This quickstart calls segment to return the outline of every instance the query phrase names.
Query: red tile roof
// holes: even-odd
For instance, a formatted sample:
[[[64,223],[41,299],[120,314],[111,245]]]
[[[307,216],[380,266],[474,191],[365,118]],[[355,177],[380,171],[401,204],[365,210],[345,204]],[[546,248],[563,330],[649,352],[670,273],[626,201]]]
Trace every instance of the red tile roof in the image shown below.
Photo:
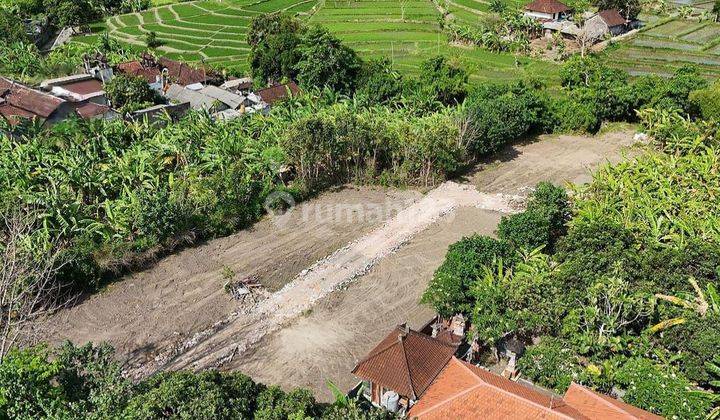
[[[57,110],[65,101],[54,96],[27,87],[0,76],[0,98],[5,99],[4,107],[11,106],[2,112],[5,116],[11,115],[22,116],[30,115],[43,118],[47,118]]]
[[[525,6],[525,10],[544,13],[559,13],[569,11],[570,9],[568,6],[556,0],[536,0]]]
[[[288,97],[288,89],[291,96],[296,96],[300,92],[300,88],[298,87],[296,83],[291,81],[290,83],[284,84],[278,84],[270,87],[256,91],[255,93],[262,98],[263,101],[272,106],[275,103]]]
[[[567,391],[564,397],[565,402],[592,419],[623,420],[659,420],[663,418],[608,396],[597,393],[574,382]]]
[[[587,418],[570,406],[561,398],[543,393],[457,359],[454,356],[419,401],[413,406],[408,414],[408,418],[431,419],[585,419]]]
[[[610,27],[628,24],[627,23],[626,19],[621,15],[617,9],[610,10],[603,10],[598,13],[604,22]]]
[[[416,399],[422,395],[435,378],[443,369],[457,350],[457,346],[446,343],[400,325],[396,328],[370,352],[368,356],[357,364],[353,371],[357,377],[368,380],[394,391],[403,396]]]

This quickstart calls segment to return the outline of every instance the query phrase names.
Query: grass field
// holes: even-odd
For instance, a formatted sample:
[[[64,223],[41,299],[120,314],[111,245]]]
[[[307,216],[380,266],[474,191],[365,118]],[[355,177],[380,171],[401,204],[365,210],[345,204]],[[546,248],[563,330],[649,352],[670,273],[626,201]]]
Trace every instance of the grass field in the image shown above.
[[[684,64],[693,64],[699,67],[702,73],[711,79],[720,76],[720,24],[707,21],[703,22],[675,19],[639,32],[637,36],[621,43],[607,53],[608,60],[615,65],[625,69],[635,75],[651,73],[665,75],[669,75],[676,69]]]

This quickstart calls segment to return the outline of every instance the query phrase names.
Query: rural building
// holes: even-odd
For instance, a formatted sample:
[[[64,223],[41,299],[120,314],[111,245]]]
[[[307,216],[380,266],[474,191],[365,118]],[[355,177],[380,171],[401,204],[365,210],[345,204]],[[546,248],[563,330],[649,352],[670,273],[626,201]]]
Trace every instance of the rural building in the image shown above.
[[[87,119],[98,118],[111,119],[118,116],[108,105],[103,83],[92,76],[88,74],[82,74],[47,80],[43,81],[40,86],[43,90],[47,91],[52,95],[67,101],[80,117]]]
[[[253,84],[253,79],[249,77],[243,78],[232,78],[223,83],[220,87],[221,88],[235,93],[247,95],[248,93],[252,92]]]
[[[192,90],[178,84],[172,84],[166,89],[165,96],[171,103],[176,104],[189,103],[191,108],[195,110],[204,110],[213,113],[229,109],[227,105],[220,101],[199,91]]]
[[[267,88],[261,89],[255,92],[267,105],[272,106],[278,102],[297,95],[300,93],[300,89],[295,82],[292,81],[285,84],[277,84]]]
[[[612,10],[603,10],[586,20],[585,25],[585,30],[589,32],[594,39],[601,39],[607,35],[616,36],[626,32],[628,28],[628,21],[620,14],[618,10],[614,9]]]
[[[458,419],[528,420],[541,418],[551,420],[558,419],[598,420],[603,419],[660,420],[660,417],[606,395],[602,395],[575,383],[562,396],[523,380],[511,379],[459,359],[457,355],[462,353],[466,321],[457,315],[449,320],[435,317],[418,332],[408,328],[406,324],[399,325],[392,331],[356,365],[352,373],[363,381],[351,393],[360,391],[372,403],[413,419],[431,420]],[[519,341],[510,337],[501,344],[501,349],[512,358],[522,356],[524,345]]]
[[[524,7],[524,14],[531,17],[544,22],[564,20],[570,13],[571,9],[566,5],[557,0],[535,0]]]
[[[163,119],[168,118],[172,121],[177,121],[183,117],[190,109],[190,103],[188,102],[178,104],[164,104],[154,105],[150,107],[135,111],[130,114],[130,119],[136,121],[141,121],[146,119],[150,122],[163,121]]]
[[[215,86],[204,86],[199,92],[216,100],[224,104],[228,109],[237,110],[249,105],[249,102],[246,97],[228,91]]]
[[[458,346],[413,330],[404,324],[398,326],[392,331],[363,359],[355,367],[351,373],[363,380],[363,393],[373,404],[386,407],[391,411],[403,412],[422,396],[435,378],[443,369],[456,352]]]
[[[14,126],[23,119],[36,119],[40,120],[45,124],[51,124],[62,120],[73,114],[75,111],[72,105],[68,102],[62,99],[41,91],[30,88],[12,80],[0,76],[0,116]]]
[[[496,374],[453,357],[427,390],[423,396],[409,411],[408,418],[425,420],[438,419],[476,419],[480,418],[497,419],[581,419],[588,420],[597,419],[658,420],[662,418],[613,398],[596,393],[574,382],[563,397],[525,382],[513,381]]]
[[[153,89],[160,90],[166,88],[168,84],[177,84],[183,87],[199,83],[204,84],[214,81],[215,75],[203,68],[195,68],[186,63],[181,62],[162,57],[158,59],[149,54],[144,54],[141,60],[122,63],[117,66],[117,71],[123,74],[144,78]]]

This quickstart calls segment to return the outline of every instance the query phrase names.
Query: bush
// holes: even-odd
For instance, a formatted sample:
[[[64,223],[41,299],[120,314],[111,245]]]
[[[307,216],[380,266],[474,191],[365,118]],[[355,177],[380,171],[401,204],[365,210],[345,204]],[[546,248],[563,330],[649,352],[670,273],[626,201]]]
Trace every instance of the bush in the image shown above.
[[[698,109],[702,118],[708,120],[713,119],[720,122],[720,82],[716,81],[714,84],[704,89],[696,90],[691,93],[689,97],[690,102],[694,108]]]
[[[689,315],[685,323],[670,328],[662,333],[661,344],[669,350],[678,352],[682,357],[678,364],[679,368],[687,378],[706,387],[710,380],[714,379],[711,373],[707,371],[705,364],[715,356],[720,348],[720,315],[710,314],[705,318]]]
[[[115,76],[112,80],[105,85],[104,90],[112,106],[116,109],[123,113],[131,112],[152,105],[156,99],[156,95],[143,78],[120,74]]]
[[[509,142],[518,139],[534,129],[540,127],[544,110],[544,101],[530,86],[522,84],[504,86],[490,85],[476,89],[467,100],[465,106],[465,117],[468,123],[468,131],[467,138],[469,151],[475,156],[483,156],[498,150]]]
[[[354,92],[361,65],[361,61],[354,50],[345,45],[327,30],[317,25],[308,30],[301,36],[298,48],[299,59],[295,66],[298,82],[307,87],[327,87],[338,92],[348,94]]]
[[[564,393],[573,381],[577,380],[582,370],[578,365],[578,358],[569,343],[561,339],[550,337],[543,337],[539,344],[527,348],[525,354],[519,359],[518,368],[520,372],[537,385],[552,389],[559,393]]]
[[[616,384],[625,390],[623,397],[624,402],[660,415],[667,418],[698,419],[703,419],[711,406],[711,400],[691,390],[692,385],[688,379],[674,369],[660,366],[649,359],[641,358],[631,358],[614,374]]]
[[[435,273],[431,281],[423,295],[421,301],[433,307],[441,316],[449,317],[457,313],[470,314],[475,301],[470,291],[473,284],[483,275],[485,266],[492,264],[495,259],[503,259],[506,266],[511,267],[515,260],[514,253],[510,245],[505,242],[484,236],[474,235],[451,245],[446,255],[445,260]]]
[[[531,250],[540,247],[547,248],[551,242],[550,227],[550,223],[547,216],[537,211],[526,210],[527,211],[509,216],[503,216],[498,226],[497,232],[499,239],[508,243],[518,249],[524,249]]]
[[[571,215],[569,198],[564,188],[556,186],[548,182],[540,182],[531,196],[527,206],[527,210],[541,214],[548,220],[550,231],[550,248],[553,248],[555,243],[558,239],[566,234],[567,230],[566,224],[570,219]]]
[[[549,116],[545,124],[545,130],[549,132],[562,133],[592,133],[599,130],[601,122],[599,118],[597,109],[594,104],[585,102],[579,102],[570,98],[551,98],[549,101]]]

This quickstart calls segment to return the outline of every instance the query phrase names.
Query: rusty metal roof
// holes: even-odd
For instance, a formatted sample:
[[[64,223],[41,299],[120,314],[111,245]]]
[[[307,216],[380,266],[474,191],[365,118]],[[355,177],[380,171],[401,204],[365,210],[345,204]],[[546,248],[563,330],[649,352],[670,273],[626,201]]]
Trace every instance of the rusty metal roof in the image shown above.
[[[14,108],[6,108],[2,113],[7,116],[11,112],[18,112],[12,115],[31,114],[43,118],[47,118],[57,110],[65,101],[61,99],[43,92],[33,89],[0,76],[0,91],[5,101],[5,106],[11,106]],[[16,110],[22,110],[22,112]]]
[[[535,0],[525,6],[525,10],[544,13],[559,13],[569,11],[570,9],[568,6],[556,0]]]

